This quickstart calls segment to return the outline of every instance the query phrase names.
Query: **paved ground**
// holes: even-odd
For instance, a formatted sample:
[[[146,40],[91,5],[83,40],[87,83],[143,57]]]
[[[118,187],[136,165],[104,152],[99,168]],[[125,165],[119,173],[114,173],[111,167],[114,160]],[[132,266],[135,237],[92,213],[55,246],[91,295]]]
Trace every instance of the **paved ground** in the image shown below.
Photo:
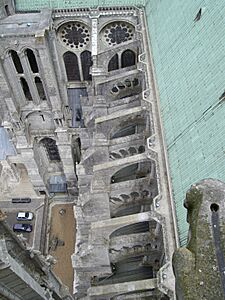
[[[30,233],[22,233],[27,239],[28,244],[32,247],[39,250],[40,246],[41,233],[43,214],[44,196],[39,198],[35,192],[34,192],[33,188],[26,171],[22,166],[20,169],[20,179],[19,183],[12,186],[10,190],[4,194],[0,189],[0,209],[7,214],[7,222],[12,229],[14,223],[29,223],[33,225],[33,231]],[[34,218],[32,222],[26,221],[17,221],[16,216],[19,211],[29,211],[34,213]],[[12,203],[11,198],[25,198],[27,197],[31,198],[31,203]]]
[[[23,236],[27,238],[28,245],[40,251],[40,246],[43,245],[43,238],[47,237],[42,233],[45,232],[43,226],[47,225],[44,215],[44,197],[38,197],[34,191],[26,171],[21,167],[20,175],[21,174],[20,182],[14,186],[7,193],[3,193],[0,189],[0,209],[7,214],[7,222],[12,229],[14,223],[29,223],[33,225],[33,231],[30,233],[23,233]],[[55,204],[50,207],[49,211],[50,225],[49,238],[50,254],[54,256],[58,261],[52,269],[65,285],[67,285],[72,293],[73,281],[73,271],[71,259],[71,256],[74,252],[76,230],[75,232],[75,223],[73,211],[73,204]],[[19,211],[29,211],[34,213],[34,219],[31,221],[17,221],[16,216]],[[27,197],[31,198],[31,203],[12,203],[11,199]],[[58,213],[61,209],[62,214]],[[58,246],[56,243],[58,238]]]
[[[16,220],[16,217],[18,210],[14,211],[11,210],[9,213],[9,211],[5,214],[7,214],[7,221],[11,228],[13,227],[13,224],[17,223],[28,224],[32,224],[33,228],[32,232],[30,233],[22,232],[23,236],[26,238],[29,245],[32,245],[33,241],[35,226],[35,216],[34,219],[31,221],[20,221]],[[18,232],[17,232],[17,234],[22,234]]]
[[[12,228],[14,223],[27,223],[32,224],[33,228],[32,232],[30,233],[23,233],[22,232],[23,236],[27,238],[27,243],[32,247],[39,250],[40,244],[41,232],[41,228],[43,213],[43,207],[44,201],[45,200],[36,198],[36,199],[32,198],[31,203],[12,203],[11,200],[5,201],[1,201],[0,206],[2,211],[6,213],[7,217],[6,221],[7,221],[8,225]],[[32,221],[17,221],[16,218],[17,213],[21,211],[29,211],[34,213],[34,217]],[[40,224],[37,227],[36,224]],[[18,233],[16,234],[20,234],[22,233]]]
[[[55,204],[51,210],[51,223],[50,228],[49,249],[50,249],[49,253],[57,259],[57,264],[52,268],[56,275],[60,278],[63,283],[69,287],[71,293],[72,293],[73,281],[73,271],[71,257],[74,251],[76,230],[75,232],[75,222],[73,210],[73,204]],[[56,244],[58,239],[58,245]]]

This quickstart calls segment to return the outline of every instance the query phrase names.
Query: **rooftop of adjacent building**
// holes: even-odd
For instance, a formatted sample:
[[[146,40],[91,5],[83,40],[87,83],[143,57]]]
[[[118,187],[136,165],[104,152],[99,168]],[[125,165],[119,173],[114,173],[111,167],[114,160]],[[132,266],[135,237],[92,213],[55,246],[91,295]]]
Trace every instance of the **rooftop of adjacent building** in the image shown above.
[[[2,38],[7,32],[7,36],[12,35],[18,34],[18,32],[21,34],[25,34],[27,35],[32,34],[35,32],[36,34],[43,31],[48,27],[49,27],[50,17],[50,13],[47,9],[35,14],[31,12],[30,13],[16,14],[9,15],[8,17],[1,20],[0,25],[0,33]]]

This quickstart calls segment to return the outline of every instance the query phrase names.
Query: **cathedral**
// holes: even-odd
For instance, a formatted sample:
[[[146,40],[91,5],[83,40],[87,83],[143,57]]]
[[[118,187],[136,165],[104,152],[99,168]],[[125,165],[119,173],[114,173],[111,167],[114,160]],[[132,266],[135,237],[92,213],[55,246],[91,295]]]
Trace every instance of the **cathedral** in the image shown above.
[[[185,191],[195,180],[210,177],[225,179],[220,152],[222,148],[222,123],[211,120],[222,113],[223,96],[224,89],[218,84],[215,104],[211,96],[210,85],[204,85],[208,95],[203,106],[201,99],[203,87],[197,88],[190,80],[196,76],[188,73],[188,64],[185,60],[191,50],[186,54],[181,45],[187,43],[189,31],[185,34],[186,40],[177,34],[181,17],[173,18],[178,1],[162,9],[161,1],[94,1],[0,0],[0,199],[1,203],[0,226],[0,299],[31,300],[47,299],[116,300],[164,300],[175,299],[175,283],[171,260],[175,249],[186,240],[187,233],[186,216],[182,207]],[[192,34],[199,37],[209,10],[196,4],[189,18]],[[198,90],[199,102],[191,106],[194,89]],[[199,65],[198,51],[194,51],[192,65]],[[31,212],[24,218],[21,212]],[[176,40],[180,43],[178,56]],[[206,145],[209,140],[214,146]],[[65,279],[69,273],[71,279]]]

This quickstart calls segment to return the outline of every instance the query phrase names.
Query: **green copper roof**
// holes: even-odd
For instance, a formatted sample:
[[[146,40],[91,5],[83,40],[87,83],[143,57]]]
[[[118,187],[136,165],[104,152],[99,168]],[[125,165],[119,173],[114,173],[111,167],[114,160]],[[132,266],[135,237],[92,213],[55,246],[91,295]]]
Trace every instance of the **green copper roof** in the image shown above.
[[[70,8],[76,8],[95,7],[102,6],[100,7],[109,6],[107,7],[114,6],[144,6],[145,4],[145,0],[122,0],[124,1],[118,0],[82,0],[84,1],[76,0],[15,0],[16,11],[32,11],[39,10],[45,8],[63,9]]]
[[[190,185],[202,179],[211,177],[225,182],[225,101],[221,96],[225,89],[225,61],[224,57],[225,49],[224,34],[225,22],[224,18],[225,12],[224,0],[213,1],[205,0],[179,0],[167,1],[151,0],[146,4],[146,8],[158,88],[160,96],[160,103],[168,154],[178,221],[180,239],[183,244],[187,235],[186,210],[182,207],[186,192]],[[194,20],[202,7],[202,15],[199,21]]]

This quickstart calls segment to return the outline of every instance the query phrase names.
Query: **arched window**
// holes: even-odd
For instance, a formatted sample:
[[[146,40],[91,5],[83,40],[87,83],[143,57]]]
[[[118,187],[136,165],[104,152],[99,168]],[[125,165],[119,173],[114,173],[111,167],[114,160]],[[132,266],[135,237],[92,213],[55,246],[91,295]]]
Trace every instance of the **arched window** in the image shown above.
[[[82,68],[83,76],[83,80],[89,81],[93,78],[92,77],[90,73],[90,68],[92,65],[92,63],[91,52],[86,50],[82,52],[80,57],[81,59]]]
[[[134,52],[133,51],[128,49],[129,50],[125,50],[122,54],[121,59],[121,67],[123,68],[135,65],[136,63],[136,57]]]
[[[32,50],[31,49],[27,49],[26,51],[26,55],[27,55],[30,66],[31,69],[33,73],[37,73],[39,72],[37,63],[36,58]]]
[[[65,52],[63,56],[68,81],[80,81],[80,74],[79,70],[78,61],[76,54],[75,54],[71,52]]]
[[[11,56],[15,67],[17,72],[20,74],[24,73],[23,72],[23,68],[19,57],[16,51],[12,50],[10,50],[9,53]]]
[[[26,80],[24,79],[26,78],[21,77],[20,80],[23,91],[25,96],[27,100],[32,101],[33,99],[32,100],[32,95],[31,95],[29,87]]]
[[[36,86],[40,99],[45,100],[46,100],[46,97],[43,85],[41,79],[39,77],[35,77],[35,82]]]
[[[108,67],[108,72],[119,69],[119,63],[118,54],[115,54],[111,59],[109,62]]]
[[[45,138],[41,140],[41,142],[44,146],[47,152],[48,156],[51,161],[60,161],[60,158],[57,145],[56,146],[56,141],[50,138]]]

